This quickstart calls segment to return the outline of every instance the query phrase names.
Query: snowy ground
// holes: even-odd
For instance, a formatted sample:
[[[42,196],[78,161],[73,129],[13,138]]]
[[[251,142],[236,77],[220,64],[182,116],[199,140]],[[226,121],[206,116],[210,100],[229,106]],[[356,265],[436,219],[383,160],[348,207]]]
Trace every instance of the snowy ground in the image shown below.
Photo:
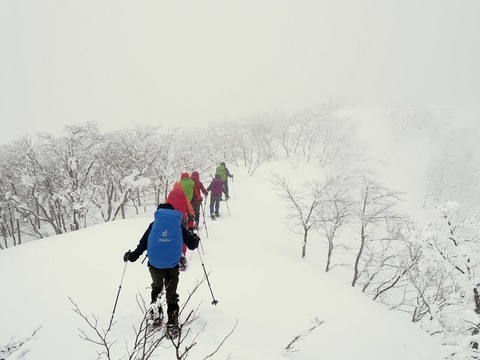
[[[204,327],[189,358],[202,360],[213,351],[238,322],[237,327],[213,359],[253,360],[258,359],[418,360],[440,359],[442,352],[440,345],[400,315],[388,311],[350,287],[323,272],[323,254],[316,253],[320,246],[312,246],[306,259],[301,260],[301,239],[284,227],[284,206],[272,187],[269,170],[291,172],[285,163],[263,167],[250,178],[243,169],[231,169],[236,177],[231,185],[230,216],[224,202],[221,209],[222,218],[214,223],[207,218],[208,236],[201,230],[204,253],[201,257],[208,272],[214,296],[219,302],[217,306],[211,304],[212,296],[206,282],[193,295],[187,309],[199,308],[199,319],[191,325],[194,333]],[[101,348],[80,339],[78,329],[89,330],[81,318],[72,311],[71,298],[85,314],[98,316],[101,329],[107,329],[125,264],[121,259],[125,251],[134,248],[152,218],[153,213],[146,213],[137,218],[99,225],[72,233],[32,242],[0,252],[0,324],[0,348],[11,341],[26,338],[38,327],[43,326],[26,346],[31,349],[25,359],[80,360],[95,359]],[[119,359],[126,354],[125,347],[133,341],[133,327],[140,322],[142,315],[136,299],[139,294],[148,300],[150,279],[146,265],[139,261],[127,265],[110,339],[119,339],[113,347],[112,359]],[[185,301],[189,292],[204,275],[198,251],[188,253],[191,268],[181,275],[179,290],[181,301]],[[174,358],[172,347],[160,348],[159,358]],[[285,348],[297,335],[308,334],[294,343],[294,351],[286,352]],[[314,331],[308,332],[315,321],[324,321]]]

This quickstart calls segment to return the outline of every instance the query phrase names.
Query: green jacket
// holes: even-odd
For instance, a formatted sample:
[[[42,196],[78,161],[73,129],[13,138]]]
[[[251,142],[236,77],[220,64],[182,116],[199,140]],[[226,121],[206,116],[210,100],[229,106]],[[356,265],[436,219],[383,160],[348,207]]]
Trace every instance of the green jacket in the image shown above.
[[[184,192],[189,201],[192,202],[193,198],[195,182],[189,177],[186,177],[180,180],[180,185],[181,183]]]
[[[220,175],[221,178],[224,183],[227,179],[227,172],[225,166],[221,165],[218,165],[216,169],[215,175]]]
[[[221,178],[224,183],[228,178],[229,177],[234,177],[230,174],[229,169],[222,165],[218,165],[216,169],[215,175],[220,175]]]

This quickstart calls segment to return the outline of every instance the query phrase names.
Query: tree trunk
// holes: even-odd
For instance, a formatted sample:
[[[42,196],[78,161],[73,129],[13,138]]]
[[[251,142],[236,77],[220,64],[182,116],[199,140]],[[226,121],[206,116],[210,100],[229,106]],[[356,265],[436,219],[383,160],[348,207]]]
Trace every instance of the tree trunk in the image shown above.
[[[304,227],[304,236],[303,241],[302,256],[302,260],[306,255],[307,240],[308,234],[308,228]]]
[[[325,271],[326,272],[328,272],[330,268],[332,254],[333,252],[333,237],[332,239],[329,235],[328,240],[328,244],[327,261]]]
[[[141,207],[141,201],[140,192],[138,188],[135,190],[137,190],[136,192],[137,200],[138,204],[135,207],[136,213],[137,216],[139,213],[139,209],[137,208]],[[134,204],[135,205],[135,201]]]
[[[20,222],[18,218],[18,215],[16,221],[17,228],[18,244],[19,245],[20,245],[22,241],[21,236],[20,226]],[[18,214],[18,209],[16,211]]]
[[[12,238],[13,238],[13,245],[16,246],[17,244],[15,235],[15,231],[13,219],[13,215],[11,211],[11,207],[9,205],[10,222]]]
[[[41,222],[39,216],[36,216],[35,218],[36,224],[36,226],[39,230],[41,227]],[[40,214],[40,210],[37,201],[35,204],[36,210],[36,214]]]
[[[354,269],[354,274],[351,286],[355,287],[357,281],[359,276],[359,263],[364,249],[366,237],[365,232],[365,224],[362,224],[361,231],[361,242],[359,250],[356,257]]]
[[[8,248],[7,236],[7,232],[5,228],[3,221],[1,224],[2,228],[2,231],[4,239],[5,248]]]
[[[74,231],[79,230],[80,226],[78,220],[77,214],[77,210],[73,210],[73,229]]]

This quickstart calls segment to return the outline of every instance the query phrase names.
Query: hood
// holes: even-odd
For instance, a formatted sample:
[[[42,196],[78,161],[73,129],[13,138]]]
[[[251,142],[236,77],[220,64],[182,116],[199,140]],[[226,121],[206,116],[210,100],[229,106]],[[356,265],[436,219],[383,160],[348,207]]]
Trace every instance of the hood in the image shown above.
[[[167,209],[174,210],[174,207],[169,203],[163,203],[158,205],[157,210],[163,208],[163,209]]]
[[[173,186],[173,190],[177,190],[179,189],[183,191],[183,188],[181,183],[179,182],[175,182]]]
[[[199,181],[199,173],[195,171],[196,172],[192,172],[191,177],[193,180],[198,181]]]
[[[181,179],[188,178],[189,178],[189,174],[186,172],[181,174]]]

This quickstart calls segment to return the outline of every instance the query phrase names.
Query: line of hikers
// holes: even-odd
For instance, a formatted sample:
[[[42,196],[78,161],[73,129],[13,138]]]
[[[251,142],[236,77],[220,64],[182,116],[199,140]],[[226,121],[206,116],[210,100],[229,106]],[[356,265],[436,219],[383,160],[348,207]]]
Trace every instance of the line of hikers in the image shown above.
[[[200,239],[194,232],[198,227],[200,220],[200,210],[203,199],[202,194],[207,197],[210,191],[210,214],[213,219],[219,216],[220,202],[224,193],[226,201],[229,197],[228,179],[233,177],[223,161],[216,168],[215,176],[207,188],[203,185],[198,172],[194,171],[190,176],[186,172],[181,174],[179,182],[174,183],[173,187],[163,204],[159,204],[154,214],[154,220],[143,235],[134,251],[127,250],[122,260],[135,262],[147,249],[148,265],[152,280],[150,317],[153,322],[161,323],[163,319],[163,312],[160,299],[162,293],[165,289],[168,321],[166,329],[170,336],[174,337],[178,328],[179,297],[177,291],[179,279],[179,271],[185,271],[187,266],[186,254],[187,248],[193,250],[198,247]]]
[[[200,175],[197,171],[192,172],[191,176],[187,173],[182,173],[179,182],[174,183],[173,188],[166,198],[166,202],[172,204],[174,208],[183,213],[183,218],[184,226],[191,230],[195,230],[200,222],[200,210],[203,199],[202,194],[206,197],[210,191],[210,217],[219,216],[220,201],[222,201],[222,193],[227,201],[230,198],[229,193],[228,179],[233,177],[223,161],[216,168],[215,176],[208,187],[206,188],[200,179]]]

